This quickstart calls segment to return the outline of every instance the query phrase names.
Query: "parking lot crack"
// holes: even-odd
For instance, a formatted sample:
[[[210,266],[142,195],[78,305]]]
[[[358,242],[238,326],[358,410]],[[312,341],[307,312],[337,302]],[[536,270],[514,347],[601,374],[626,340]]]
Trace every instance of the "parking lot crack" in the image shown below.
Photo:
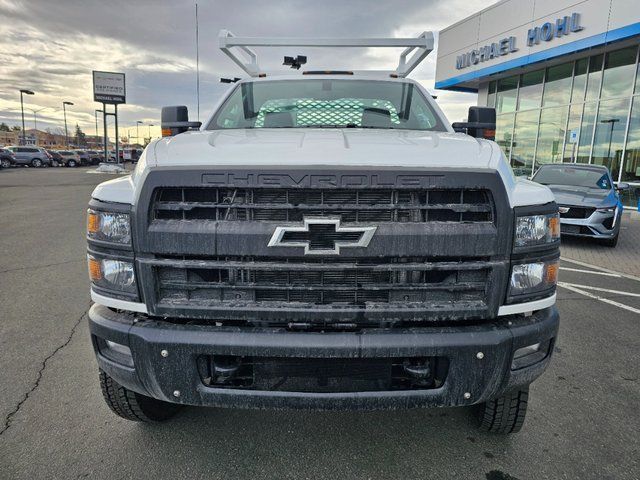
[[[0,270],[0,273],[5,273],[24,270],[30,270],[41,269],[56,266],[71,264],[72,263],[83,262],[87,261],[84,259],[76,259],[72,260],[68,260],[60,262],[56,262],[42,265],[28,266],[13,268],[4,270]]]
[[[86,315],[88,310],[85,310],[75,321],[66,339],[49,354],[42,362],[36,377],[35,381],[29,390],[25,394],[15,407],[6,417],[1,430],[0,431],[0,436],[4,434],[9,428],[15,415],[19,412],[25,403],[39,386],[50,360],[54,357],[70,343],[78,327]]]

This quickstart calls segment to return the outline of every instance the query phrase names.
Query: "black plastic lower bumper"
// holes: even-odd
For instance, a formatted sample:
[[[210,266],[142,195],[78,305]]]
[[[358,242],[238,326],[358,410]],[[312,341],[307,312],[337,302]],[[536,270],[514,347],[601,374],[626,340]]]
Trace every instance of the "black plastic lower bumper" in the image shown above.
[[[372,409],[469,405],[486,401],[510,389],[528,384],[543,373],[550,360],[559,321],[557,309],[552,307],[527,316],[500,317],[491,323],[476,326],[432,327],[398,330],[373,329],[356,332],[324,333],[300,333],[277,329],[240,328],[174,324],[169,322],[135,318],[134,314],[119,313],[97,304],[89,312],[90,328],[99,366],[119,383],[136,392],[170,402],[192,405],[257,408]],[[295,363],[295,359],[375,359],[411,357],[438,357],[447,359],[448,369],[445,381],[435,388],[402,390],[328,393],[279,391],[213,387],[205,384],[197,368],[198,358],[213,355],[287,358]],[[528,367],[512,370],[513,353],[520,348],[550,340],[548,355]],[[101,348],[107,340],[130,348],[131,356],[105,355]]]

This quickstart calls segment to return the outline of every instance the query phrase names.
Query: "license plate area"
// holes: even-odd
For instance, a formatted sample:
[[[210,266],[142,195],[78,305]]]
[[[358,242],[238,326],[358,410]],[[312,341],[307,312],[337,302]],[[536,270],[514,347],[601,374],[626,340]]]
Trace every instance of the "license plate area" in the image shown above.
[[[207,355],[198,357],[198,370],[202,381],[207,387],[250,390],[325,393],[338,393],[384,391],[419,390],[439,388],[444,383],[448,370],[448,360],[444,357],[365,358],[303,358],[281,357],[253,357]]]

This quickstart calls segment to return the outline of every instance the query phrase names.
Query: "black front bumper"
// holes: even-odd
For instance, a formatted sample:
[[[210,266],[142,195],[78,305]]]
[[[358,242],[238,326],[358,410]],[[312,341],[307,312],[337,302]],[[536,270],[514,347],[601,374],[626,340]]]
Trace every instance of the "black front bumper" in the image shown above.
[[[471,405],[489,400],[512,388],[527,385],[544,372],[550,360],[559,321],[557,309],[553,307],[539,311],[528,317],[518,315],[502,317],[484,325],[452,327],[429,327],[410,329],[370,329],[357,332],[331,333],[297,333],[282,329],[222,327],[180,324],[136,318],[134,314],[116,312],[96,303],[89,312],[90,329],[99,366],[119,383],[133,391],[165,401],[190,405],[255,408],[362,409],[377,409]],[[202,355],[215,355],[294,358],[344,358],[355,359],[399,357],[447,357],[448,372],[444,383],[437,388],[407,390],[325,393],[216,388],[208,386],[203,382],[197,367],[197,359]],[[546,357],[530,366],[516,370],[511,369],[513,353],[516,349],[550,340],[550,348]],[[117,361],[104,355],[101,349],[105,339],[130,348],[132,358]]]

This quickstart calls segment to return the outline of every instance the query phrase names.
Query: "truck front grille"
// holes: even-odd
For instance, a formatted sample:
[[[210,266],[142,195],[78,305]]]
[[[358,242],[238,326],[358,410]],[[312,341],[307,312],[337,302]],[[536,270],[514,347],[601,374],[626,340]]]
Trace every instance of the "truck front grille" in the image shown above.
[[[235,257],[225,257],[205,260],[169,259],[150,261],[155,274],[160,305],[199,305],[203,306],[228,305],[240,308],[250,305],[300,307],[322,305],[357,307],[367,307],[379,304],[396,304],[408,307],[426,304],[437,310],[454,304],[484,306],[490,268],[490,262],[483,258],[473,259],[448,259],[433,261],[427,258],[346,258],[324,260]]]
[[[366,222],[494,222],[494,213],[492,197],[489,191],[484,189],[430,189],[416,190],[394,189],[318,189],[248,188],[186,187],[160,187],[155,192],[152,214],[153,220],[273,221],[300,221],[305,217],[340,217],[343,223]]]

